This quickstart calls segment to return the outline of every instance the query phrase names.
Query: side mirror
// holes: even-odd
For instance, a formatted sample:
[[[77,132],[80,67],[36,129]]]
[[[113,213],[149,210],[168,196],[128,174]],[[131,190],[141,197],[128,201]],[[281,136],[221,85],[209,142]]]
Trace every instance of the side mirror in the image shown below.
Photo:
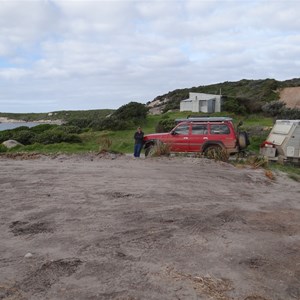
[[[171,135],[176,135],[177,134],[175,130],[173,130],[172,132],[171,130]]]

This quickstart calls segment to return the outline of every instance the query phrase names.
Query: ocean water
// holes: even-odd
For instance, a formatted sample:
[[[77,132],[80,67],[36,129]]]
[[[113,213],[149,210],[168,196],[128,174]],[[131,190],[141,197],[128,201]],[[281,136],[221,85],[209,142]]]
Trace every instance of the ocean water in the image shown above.
[[[42,123],[32,122],[22,122],[10,123],[6,123],[2,122],[4,123],[0,123],[0,131],[11,129],[18,128],[16,127],[26,126],[30,128],[38,125]]]

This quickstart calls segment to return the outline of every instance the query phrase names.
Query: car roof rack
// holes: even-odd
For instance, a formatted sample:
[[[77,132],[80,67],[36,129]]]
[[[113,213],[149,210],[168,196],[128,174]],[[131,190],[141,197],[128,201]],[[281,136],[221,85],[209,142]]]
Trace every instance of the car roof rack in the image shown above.
[[[177,123],[184,122],[217,122],[232,121],[232,118],[228,117],[187,117],[189,118],[181,119],[175,119],[176,124]]]

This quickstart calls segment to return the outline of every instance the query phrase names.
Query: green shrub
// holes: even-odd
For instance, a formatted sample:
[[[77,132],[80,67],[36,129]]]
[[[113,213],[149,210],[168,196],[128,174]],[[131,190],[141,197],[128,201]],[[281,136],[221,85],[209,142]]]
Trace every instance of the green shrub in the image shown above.
[[[272,101],[272,102],[265,104],[262,108],[263,112],[267,115],[270,116],[275,117],[278,119],[291,119],[289,120],[296,119],[300,119],[300,110],[296,108],[287,108],[285,103],[280,101]]]
[[[78,134],[82,133],[82,129],[80,127],[72,125],[64,125],[60,126],[60,129],[64,132],[70,134]]]
[[[47,144],[60,143],[63,139],[63,134],[60,130],[59,132],[53,130],[49,130],[43,132],[36,137],[35,142],[43,144]]]
[[[111,117],[103,119],[103,120],[96,121],[91,124],[93,130],[123,130],[130,129],[135,127],[134,121],[132,120],[127,120],[119,119],[114,116],[111,116]]]
[[[222,106],[222,110],[244,115],[247,113],[247,110],[243,102],[244,102],[244,99],[235,97],[228,97]]]
[[[67,126],[74,126],[83,129],[89,128],[96,131],[107,130],[120,130],[131,129],[138,125],[143,124],[147,116],[148,108],[143,104],[135,102],[131,102],[122,106],[111,114],[102,115],[98,114],[90,114],[85,117],[75,116],[68,120]],[[79,133],[79,131],[76,131],[72,133]]]
[[[275,116],[280,115],[285,106],[285,103],[280,101],[274,101],[267,103],[264,105],[262,107],[263,112],[267,115],[274,117]]]
[[[15,140],[24,145],[30,145],[34,140],[36,135],[35,134],[35,133],[29,130],[23,130],[15,132],[14,133],[12,137]]]
[[[0,144],[0,153],[3,153],[7,151],[8,150],[7,147],[6,147],[2,144]]]
[[[91,123],[92,123],[94,119],[86,117],[87,118],[82,118],[78,117],[80,118],[74,118],[69,120],[66,125],[71,126],[76,126],[82,129],[87,128],[91,128]]]
[[[131,102],[127,104],[122,106],[113,113],[112,116],[118,119],[125,120],[133,120],[136,125],[138,121],[146,119],[148,108],[143,104],[136,102]]]
[[[102,119],[95,119],[91,122],[90,127],[94,130],[122,130],[131,129],[135,127],[144,123],[147,116],[148,108],[143,104],[135,102],[131,102],[127,104],[122,106],[109,116]]]
[[[3,131],[0,131],[0,143],[2,143],[7,140],[12,139],[13,133],[11,130],[7,130]]]
[[[164,119],[159,121],[155,129],[156,132],[158,133],[165,132],[169,132],[175,127],[176,123],[175,124],[175,119]]]
[[[281,119],[297,120],[300,119],[300,110],[295,108],[293,109],[289,108],[285,108],[278,117]]]
[[[69,143],[80,143],[82,142],[79,136],[74,134],[68,134],[59,129],[54,129],[43,132],[36,137],[35,142],[43,144],[51,144],[64,142]]]
[[[60,125],[46,124],[41,124],[36,126],[35,126],[31,128],[31,131],[38,134],[43,132],[47,130],[53,129],[58,127]]]
[[[74,134],[66,134],[66,136],[63,142],[70,143],[82,143],[82,141],[80,137],[78,135]]]
[[[27,126],[22,126],[12,129],[11,130],[12,132],[16,132],[26,130],[27,130],[31,129]]]

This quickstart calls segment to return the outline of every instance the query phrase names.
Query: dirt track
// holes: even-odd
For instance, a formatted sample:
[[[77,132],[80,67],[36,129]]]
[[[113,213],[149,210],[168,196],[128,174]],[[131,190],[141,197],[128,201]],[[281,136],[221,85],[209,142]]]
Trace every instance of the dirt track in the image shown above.
[[[187,158],[166,158],[134,160],[130,157],[100,158],[89,156],[59,157],[54,159],[47,157],[31,160],[16,160],[0,158],[0,188],[1,192],[0,221],[0,299],[204,299],[229,300],[300,299],[300,184],[281,175],[276,177],[276,181],[269,180],[262,170],[238,169],[226,164],[203,159]]]

